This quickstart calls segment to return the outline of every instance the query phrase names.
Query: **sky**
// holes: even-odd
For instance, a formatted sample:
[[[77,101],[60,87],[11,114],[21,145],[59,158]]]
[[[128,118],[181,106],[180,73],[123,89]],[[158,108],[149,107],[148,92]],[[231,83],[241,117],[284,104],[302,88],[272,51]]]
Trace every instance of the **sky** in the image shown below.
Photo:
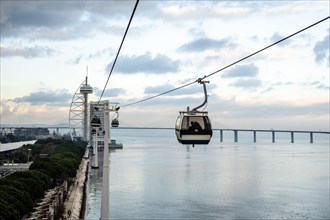
[[[120,126],[173,127],[179,112],[199,105],[204,101],[202,85],[196,83],[173,92],[135,105],[125,106],[129,104],[195,81],[243,58],[330,15],[330,4],[329,0],[296,1],[147,1],[141,0],[138,5],[124,43],[102,99],[120,103],[123,107],[119,111]],[[89,84],[93,87],[94,93],[89,96],[89,101],[98,101],[105,84],[136,1],[66,1],[62,0],[32,1],[8,1],[0,0],[1,41],[0,45],[1,89],[1,124],[13,125],[22,124],[27,125],[68,123],[71,101],[76,91],[87,75]],[[208,112],[214,128],[242,128],[314,130],[329,131],[330,93],[329,66],[330,19],[327,20],[260,53],[234,65],[207,78],[208,103],[204,110]]]

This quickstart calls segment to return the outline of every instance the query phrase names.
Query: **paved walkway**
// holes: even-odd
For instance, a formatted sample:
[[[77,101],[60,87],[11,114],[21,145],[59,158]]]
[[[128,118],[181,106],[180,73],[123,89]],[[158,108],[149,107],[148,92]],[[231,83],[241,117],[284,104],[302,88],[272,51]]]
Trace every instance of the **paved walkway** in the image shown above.
[[[81,219],[79,217],[82,208],[83,202],[84,190],[84,186],[86,179],[86,173],[88,170],[88,161],[89,163],[88,155],[88,151],[87,149],[80,165],[75,178],[75,182],[73,184],[70,188],[67,199],[64,204],[64,215],[66,219],[75,220]]]

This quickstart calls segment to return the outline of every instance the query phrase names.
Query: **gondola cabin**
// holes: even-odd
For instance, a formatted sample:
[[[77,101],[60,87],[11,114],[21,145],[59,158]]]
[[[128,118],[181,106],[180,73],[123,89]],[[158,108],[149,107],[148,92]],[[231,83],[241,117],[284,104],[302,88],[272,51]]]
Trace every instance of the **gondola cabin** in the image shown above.
[[[100,127],[101,125],[101,120],[97,117],[93,117],[91,122],[91,126],[94,127]]]
[[[183,144],[207,144],[209,143],[213,133],[212,130],[211,123],[207,114],[207,112],[202,112],[192,113],[194,114],[187,112],[180,112],[180,114],[177,119],[175,129],[176,134],[177,138],[178,141]]]
[[[114,127],[118,127],[119,125],[119,120],[115,118],[115,120],[114,118],[111,122],[111,126]]]

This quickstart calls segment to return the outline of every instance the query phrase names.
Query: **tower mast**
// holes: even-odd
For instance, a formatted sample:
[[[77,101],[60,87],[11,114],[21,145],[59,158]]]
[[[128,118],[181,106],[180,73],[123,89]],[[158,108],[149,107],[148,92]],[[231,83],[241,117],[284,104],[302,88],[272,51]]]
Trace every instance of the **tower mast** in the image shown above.
[[[83,139],[84,141],[88,141],[88,136],[87,138],[88,132],[88,94],[94,93],[92,88],[88,83],[88,66],[86,66],[86,73],[85,84],[83,84],[80,88],[80,93],[82,93],[84,97],[84,103],[83,120]]]

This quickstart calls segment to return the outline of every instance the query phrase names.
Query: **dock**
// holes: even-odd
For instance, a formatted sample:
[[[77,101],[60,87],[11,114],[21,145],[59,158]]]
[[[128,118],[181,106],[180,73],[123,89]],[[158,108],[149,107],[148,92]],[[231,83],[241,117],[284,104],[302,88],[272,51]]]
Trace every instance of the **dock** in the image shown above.
[[[117,143],[116,140],[111,140],[111,143],[109,143],[109,149],[123,149],[123,144],[121,143]]]
[[[109,150],[119,149],[123,149],[123,144],[121,143],[117,143],[115,139],[114,141],[113,138],[109,144]],[[101,144],[98,144],[98,149],[99,151],[103,151],[104,146],[103,143]],[[103,138],[98,138],[98,141],[102,141],[103,142]],[[91,145],[90,148],[90,150],[93,150],[93,145]]]

